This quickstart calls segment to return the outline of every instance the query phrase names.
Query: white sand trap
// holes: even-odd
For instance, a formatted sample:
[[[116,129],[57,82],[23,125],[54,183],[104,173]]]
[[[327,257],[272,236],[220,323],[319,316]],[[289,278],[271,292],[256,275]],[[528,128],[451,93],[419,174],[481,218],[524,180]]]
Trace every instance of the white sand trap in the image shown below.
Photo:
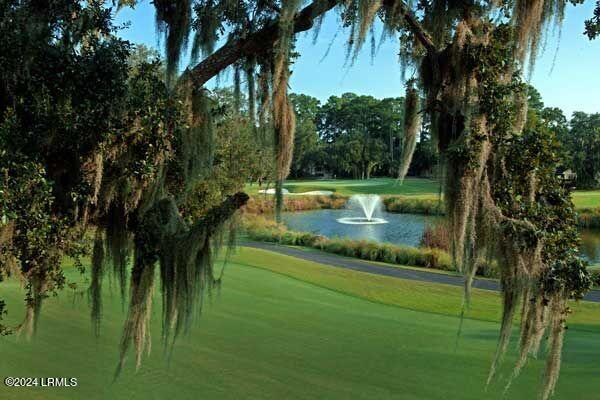
[[[275,194],[276,190],[273,188],[271,188],[266,190],[262,189],[257,192],[264,194]],[[283,194],[289,194],[289,192],[287,189],[283,188],[282,191]]]
[[[294,195],[313,196],[329,196],[333,195],[333,191],[322,190],[318,190],[316,191],[311,191],[299,193],[289,193],[290,195]]]
[[[333,191],[322,190],[312,191],[297,193],[290,193],[289,190],[285,189],[282,189],[282,193],[285,195],[300,196],[329,196],[333,195]],[[259,193],[266,194],[275,194],[275,188],[271,188],[266,190],[263,189],[259,190]]]

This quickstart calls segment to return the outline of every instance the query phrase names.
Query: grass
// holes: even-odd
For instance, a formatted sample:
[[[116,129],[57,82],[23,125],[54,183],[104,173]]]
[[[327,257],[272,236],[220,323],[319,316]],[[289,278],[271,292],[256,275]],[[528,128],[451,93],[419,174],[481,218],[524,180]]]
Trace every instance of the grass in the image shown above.
[[[284,187],[291,192],[296,193],[319,190],[324,190],[333,191],[335,194],[348,196],[356,194],[404,195],[408,196],[437,197],[439,190],[439,184],[436,180],[413,178],[407,178],[401,186],[395,178],[375,178],[367,180],[352,180],[348,179],[332,180],[287,180]],[[257,185],[247,186],[246,190],[251,194],[257,194],[259,189]]]
[[[318,190],[327,190],[332,191],[337,194],[347,196],[355,194],[369,194],[413,196],[426,199],[437,199],[440,189],[439,182],[431,179],[411,178],[407,178],[401,186],[395,178],[375,178],[367,180],[353,180],[349,179],[331,180],[287,180],[284,187],[291,192],[297,193]],[[600,190],[583,190],[573,192],[573,201],[577,209],[594,208],[600,207]],[[257,194],[259,189],[255,183],[254,185],[247,185],[246,190],[249,194]]]
[[[222,290],[206,307],[198,325],[189,337],[181,339],[168,369],[161,353],[159,331],[160,302],[156,302],[153,325],[154,349],[136,375],[130,360],[122,377],[116,383],[111,383],[123,313],[117,296],[106,298],[103,334],[98,341],[92,338],[85,298],[75,301],[67,292],[48,300],[41,322],[39,336],[31,343],[8,337],[0,340],[0,376],[74,376],[80,380],[77,388],[8,388],[0,385],[0,399],[193,399],[197,398],[218,399],[502,399],[502,385],[496,382],[484,393],[484,382],[498,334],[499,299],[496,293],[475,290],[472,309],[456,348],[457,313],[461,300],[461,289],[456,287],[407,281],[329,267],[260,250],[242,249],[228,265]],[[594,398],[600,389],[597,373],[600,309],[598,304],[583,303],[575,308],[567,336],[562,372],[555,399]],[[534,399],[542,362],[533,360],[508,393],[511,399]],[[23,295],[16,282],[3,282],[2,294],[9,302],[12,323]],[[78,279],[74,271],[69,271],[69,280]],[[514,361],[514,351],[507,356],[507,363]],[[509,371],[508,366],[502,370],[504,378]]]
[[[573,196],[572,196],[574,204],[577,209],[590,208],[596,208],[600,207],[600,190],[587,190],[585,191],[577,191],[573,192]]]

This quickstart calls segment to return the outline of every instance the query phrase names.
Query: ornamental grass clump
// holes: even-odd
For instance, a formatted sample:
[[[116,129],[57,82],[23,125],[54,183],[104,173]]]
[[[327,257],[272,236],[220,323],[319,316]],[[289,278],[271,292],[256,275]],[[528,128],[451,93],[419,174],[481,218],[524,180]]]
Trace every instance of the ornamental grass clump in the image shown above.
[[[421,198],[398,196],[385,196],[383,201],[386,211],[393,213],[407,213],[414,214],[437,215],[443,215],[445,212],[445,205],[441,200],[429,198]]]
[[[577,226],[584,228],[600,228],[600,207],[598,208],[593,208],[577,209]]]

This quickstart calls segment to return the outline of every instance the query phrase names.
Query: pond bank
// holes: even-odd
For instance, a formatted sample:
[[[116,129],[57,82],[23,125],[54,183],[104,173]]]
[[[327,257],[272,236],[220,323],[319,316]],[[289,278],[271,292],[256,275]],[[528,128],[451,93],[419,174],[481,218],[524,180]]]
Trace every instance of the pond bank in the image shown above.
[[[384,210],[390,213],[410,214],[436,215],[440,216],[445,214],[445,203],[434,196],[401,196],[383,195],[382,200]],[[298,195],[291,197],[284,197],[284,204],[283,211],[306,211],[324,209],[340,209],[344,208],[350,197],[334,194],[330,195],[314,195],[306,196]],[[246,211],[252,214],[265,214],[272,213],[274,209],[274,196],[262,194],[263,195],[255,195],[251,197],[246,207]],[[594,229],[600,229],[600,208],[582,208],[576,210],[578,214],[578,226],[581,228]]]
[[[267,242],[308,247],[335,254],[373,261],[378,261],[393,264],[405,265],[449,271],[454,270],[450,256],[444,251],[437,249],[412,247],[403,245],[396,245],[388,243],[382,243],[366,240],[329,237],[313,232],[301,232],[290,230],[282,224],[277,224],[273,220],[260,216],[247,216],[243,220],[244,231],[248,238],[254,241]]]

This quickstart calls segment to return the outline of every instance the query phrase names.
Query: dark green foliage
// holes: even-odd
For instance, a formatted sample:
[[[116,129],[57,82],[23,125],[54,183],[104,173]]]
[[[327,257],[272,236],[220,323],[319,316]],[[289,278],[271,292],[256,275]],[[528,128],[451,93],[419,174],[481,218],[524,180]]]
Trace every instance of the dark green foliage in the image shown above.
[[[91,281],[89,289],[89,295],[91,302],[91,316],[93,332],[98,337],[100,334],[100,322],[102,314],[102,293],[103,271],[105,264],[105,248],[103,236],[103,233],[99,228],[95,234],[91,265]]]
[[[600,1],[597,1],[593,16],[589,19],[585,21],[585,33],[591,41],[600,35]]]
[[[559,137],[564,146],[566,154],[564,168],[569,168],[578,175],[577,176],[575,183],[578,188],[596,188],[600,186],[600,114],[588,114],[581,112],[574,112],[568,126],[568,132],[565,128],[560,137]]]
[[[442,200],[436,199],[429,199],[393,196],[383,198],[384,205],[387,212],[396,213],[409,213],[414,214],[437,215],[443,215],[445,212],[445,206]]]
[[[319,100],[308,95],[291,93],[289,98],[294,107],[294,111],[296,115],[296,129],[294,143],[294,151],[291,168],[291,176],[299,177],[309,175],[312,170],[316,169],[321,157],[322,147],[316,125],[317,115],[320,104]]]
[[[403,123],[404,117],[404,98],[390,98],[379,100],[369,96],[360,96],[353,93],[345,93],[340,97],[332,96],[320,109],[317,115],[317,126],[322,142],[322,156],[317,156],[320,166],[338,177],[367,178],[375,174],[396,175],[400,161],[400,151],[404,137]]]
[[[98,143],[106,140],[107,134],[118,121],[117,115],[122,106],[124,92],[122,83],[127,77],[126,59],[129,49],[129,44],[111,36],[110,12],[99,2],[92,2],[85,6],[76,1],[64,0],[50,3],[6,1],[2,3],[0,34],[3,38],[0,44],[0,116],[0,167],[5,178],[2,182],[3,199],[1,212],[5,223],[13,224],[9,261],[17,261],[20,273],[28,283],[28,313],[21,329],[32,333],[42,300],[47,294],[65,285],[59,263],[62,254],[81,254],[80,233],[72,228],[85,223],[89,215],[88,203],[95,193],[93,159]],[[5,270],[7,265],[4,261],[0,269]]]
[[[127,294],[127,274],[132,263],[127,319],[121,345],[120,370],[127,350],[133,342],[139,365],[148,337],[155,264],[159,263],[165,305],[164,328],[165,343],[171,343],[177,334],[189,326],[194,308],[203,294],[203,288],[214,284],[210,246],[218,230],[247,199],[243,194],[231,196],[242,184],[220,185],[217,196],[209,196],[202,214],[183,208],[199,185],[211,177],[213,162],[213,107],[206,92],[182,79],[176,88],[166,86],[163,66],[152,52],[142,48],[130,56],[130,44],[114,37],[109,10],[102,1],[85,3],[63,0],[46,4],[35,2],[4,2],[0,22],[0,34],[4,37],[0,47],[0,177],[0,278],[15,274],[25,281],[27,306],[25,320],[15,331],[30,334],[35,331],[44,298],[62,288],[65,282],[59,262],[64,255],[73,256],[83,273],[79,258],[90,250],[84,239],[89,225],[95,226],[89,294],[94,334],[99,335],[102,315],[102,283],[108,271],[117,282],[124,305]],[[190,6],[183,3],[159,2],[159,21],[168,22],[168,44],[173,51],[184,44],[187,29],[178,10]]]

